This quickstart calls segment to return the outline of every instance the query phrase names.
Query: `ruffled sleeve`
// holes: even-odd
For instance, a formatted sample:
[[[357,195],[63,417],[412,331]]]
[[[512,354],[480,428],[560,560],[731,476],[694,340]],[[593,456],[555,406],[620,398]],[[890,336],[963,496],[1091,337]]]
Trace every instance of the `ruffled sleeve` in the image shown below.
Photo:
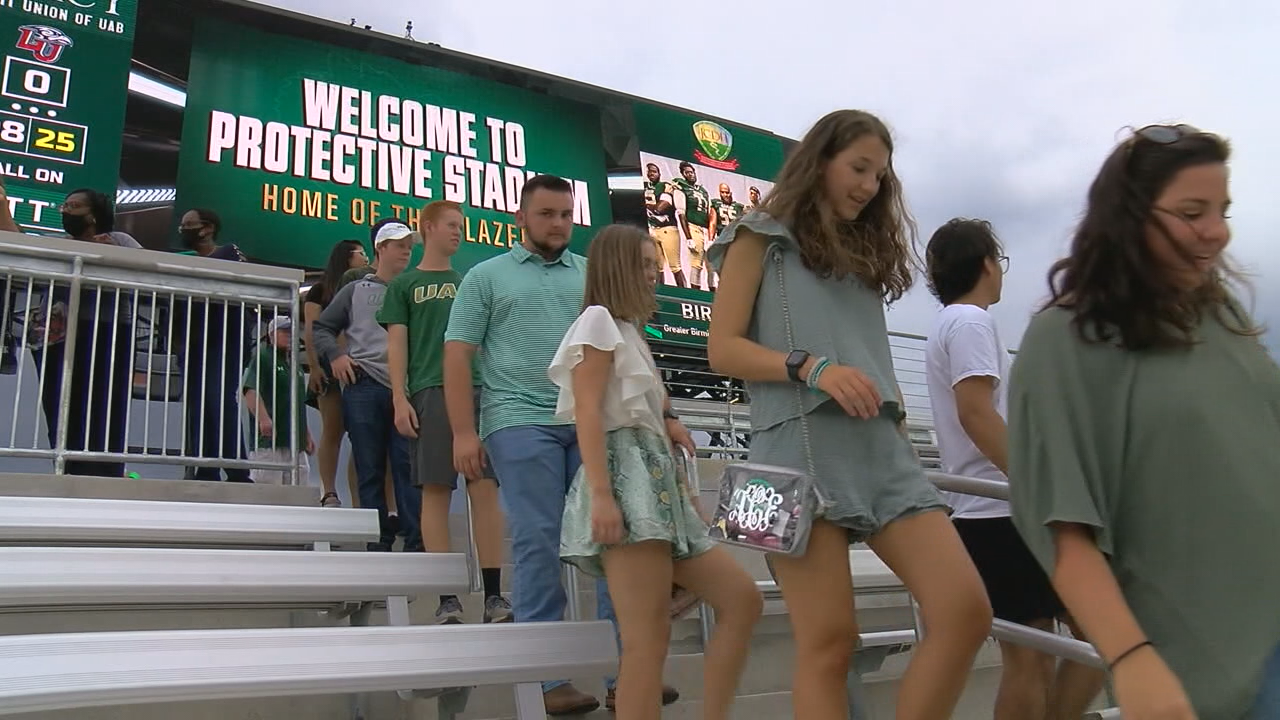
[[[559,388],[556,418],[569,423],[575,419],[572,370],[583,360],[586,345],[613,353],[611,379],[605,395],[605,418],[610,430],[636,420],[649,425],[654,418],[653,394],[657,393],[660,408],[662,386],[646,358],[635,331],[617,320],[603,306],[590,306],[580,315],[567,332],[548,370],[548,376]]]
[[[767,213],[759,210],[754,210],[728,226],[719,234],[707,251],[707,258],[715,272],[720,272],[729,245],[733,243],[741,229],[746,229],[770,238],[770,250],[777,248],[792,250],[798,247],[794,236],[788,227]]]

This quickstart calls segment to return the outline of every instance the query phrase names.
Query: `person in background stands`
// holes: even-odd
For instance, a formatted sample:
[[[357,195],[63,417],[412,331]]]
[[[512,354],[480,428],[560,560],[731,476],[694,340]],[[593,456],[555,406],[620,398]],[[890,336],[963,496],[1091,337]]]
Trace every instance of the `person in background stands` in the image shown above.
[[[955,219],[941,226],[930,239],[926,255],[930,290],[943,305],[926,345],[926,374],[936,436],[944,472],[1007,483],[1007,385],[1010,358],[988,308],[999,302],[1008,261],[988,221]],[[1007,501],[962,494],[947,493],[954,524],[984,582],[996,618],[1049,631],[1066,611],[1044,572],[1021,539],[1012,522]],[[1101,689],[1103,672],[1066,660],[1057,668],[1054,657],[1014,643],[1001,641],[1002,676],[995,707],[995,720],[1078,720]]]
[[[304,299],[305,347],[309,370],[308,389],[316,398],[316,405],[322,420],[321,438],[316,449],[322,488],[320,504],[325,507],[341,507],[341,502],[336,491],[336,475],[345,429],[342,416],[341,389],[317,354],[313,333],[314,323],[332,299],[342,276],[349,270],[368,267],[368,259],[363,245],[357,240],[344,240],[336,244],[332,250],[322,277],[308,289]],[[348,479],[353,500],[358,500],[359,493],[353,461],[348,468]]]
[[[671,582],[706,600],[716,615],[715,631],[705,649],[703,719],[727,720],[763,600],[753,580],[723,547],[712,540],[674,455],[678,447],[694,458],[695,446],[687,428],[675,416],[640,326],[655,313],[660,263],[653,241],[642,230],[623,225],[610,225],[591,241],[583,312],[568,331],[547,372],[559,389],[556,418],[574,421],[583,462],[572,483],[563,518],[560,552],[563,560],[596,577],[605,577],[615,599],[623,648],[616,703],[619,720],[657,719],[661,714],[662,672],[669,651]]]
[[[123,453],[125,449],[126,417],[132,386],[131,340],[134,332],[132,302],[114,290],[86,290],[81,293],[79,309],[73,325],[67,315],[70,299],[69,288],[53,286],[52,311],[46,316],[50,298],[40,296],[46,289],[34,287],[25,295],[32,308],[31,327],[26,328],[26,344],[31,347],[41,384],[41,399],[51,448],[56,446],[67,337],[75,335],[66,444],[66,450]],[[68,194],[58,209],[68,238],[94,243],[138,249],[142,247],[132,236],[114,229],[115,215],[110,198],[92,189],[77,189]],[[63,471],[70,475],[124,477],[124,462],[68,460]],[[0,191],[0,229],[21,233],[12,216],[7,195]]]
[[[269,325],[256,355],[247,363],[241,383],[245,406],[256,424],[257,438],[249,457],[254,460],[298,464],[298,486],[305,486],[309,480],[309,463],[307,457],[315,452],[315,445],[306,424],[305,401],[305,380],[299,368],[291,368],[292,321],[284,316],[274,319]],[[289,471],[254,469],[250,474],[255,483],[284,484],[289,480]],[[298,453],[294,456],[292,449],[293,422],[298,434]],[[295,410],[292,422],[288,414],[291,402]],[[296,378],[296,393],[290,390]]]
[[[709,362],[717,373],[745,380],[751,397],[751,461],[809,472],[831,504],[814,523],[806,552],[801,556],[770,555],[772,569],[783,591],[797,645],[793,698],[796,720],[843,720],[848,714],[847,677],[858,634],[849,557],[850,544],[864,540],[918,600],[925,631],[898,686],[897,720],[937,720],[952,716],[975,658],[991,629],[991,610],[982,582],[948,517],[946,503],[927,477],[907,435],[905,402],[895,377],[884,307],[909,291],[913,227],[892,162],[893,140],[883,121],[864,111],[840,109],[821,118],[788,157],[766,202],[716,238],[708,257],[723,278],[712,311],[708,347]]]
[[[407,267],[413,247],[420,239],[402,222],[380,226],[374,241],[378,272],[341,288],[315,322],[313,334],[319,359],[330,364],[333,375],[343,386],[344,421],[357,471],[360,507],[378,509],[381,531],[380,541],[370,546],[372,550],[390,551],[397,535],[391,524],[384,482],[389,463],[396,494],[405,512],[402,522],[406,527],[405,551],[422,551],[422,539],[418,527],[420,512],[420,492],[411,486],[410,443],[395,428],[387,350],[387,330],[376,320],[388,285]],[[337,339],[340,334],[346,334],[346,347],[342,349]]]
[[[478,264],[467,273],[455,300],[445,338],[445,388],[449,419],[454,435],[454,464],[467,478],[483,477],[486,453],[497,475],[512,536],[515,622],[561,621],[565,618],[566,594],[561,581],[560,536],[566,494],[581,462],[574,425],[555,417],[558,391],[546,372],[566,332],[577,317],[583,298],[586,260],[568,249],[573,227],[572,187],[561,178],[539,174],[525,183],[516,219],[523,231],[523,241],[508,252]],[[563,680],[542,683],[548,714],[559,715],[590,712],[599,706],[599,701]],[[612,602],[603,578],[597,582],[597,615],[613,620]],[[482,384],[479,431],[476,426],[473,365],[478,350]],[[674,702],[679,696],[674,689],[664,688],[664,703]]]
[[[392,280],[377,319],[388,327],[389,339],[388,353],[396,427],[400,434],[412,440],[413,485],[422,489],[421,530],[427,552],[450,552],[449,507],[459,477],[453,461],[453,438],[445,406],[443,364],[444,334],[462,276],[450,263],[461,242],[463,215],[458,204],[437,200],[421,209],[418,226],[425,246],[420,264]],[[497,485],[492,471],[486,464],[479,477],[466,478],[474,532],[484,588],[484,623],[512,621],[511,605],[501,593],[501,573],[504,530]],[[442,596],[435,616],[438,624],[461,623],[463,610],[457,596]],[[472,379],[479,396],[479,374]]]
[[[1280,717],[1280,550],[1276,527],[1280,512],[1280,369],[1260,340],[1261,330],[1234,295],[1241,278],[1225,255],[1230,239],[1229,144],[1219,136],[1185,125],[1141,127],[1112,151],[1093,182],[1068,254],[1052,266],[1049,277],[1050,300],[1026,328],[1010,380],[1009,463],[1013,521],[1109,669],[1122,718],[1273,720]]]
[[[181,366],[185,382],[186,432],[185,455],[209,459],[243,460],[246,456],[240,425],[238,388],[241,373],[252,347],[249,325],[257,321],[251,310],[226,301],[194,299],[190,305],[180,299],[174,307],[176,334],[185,344]],[[182,215],[179,232],[182,245],[188,249],[182,253],[236,262],[245,262],[245,257],[234,244],[217,245],[222,226],[218,214],[208,209],[193,209]],[[243,468],[220,469],[216,464],[188,468],[189,479],[215,481],[226,480],[232,482],[250,482],[250,470]]]

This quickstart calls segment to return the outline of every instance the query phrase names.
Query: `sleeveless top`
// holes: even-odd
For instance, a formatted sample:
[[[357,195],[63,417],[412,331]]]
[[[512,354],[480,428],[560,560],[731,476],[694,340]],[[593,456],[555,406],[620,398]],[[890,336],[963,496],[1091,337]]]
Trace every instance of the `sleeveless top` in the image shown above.
[[[712,267],[720,273],[727,250],[743,227],[767,237],[769,241],[764,261],[764,271],[746,337],[762,345],[784,353],[797,349],[861,371],[873,381],[882,399],[882,414],[897,415],[904,410],[899,403],[882,297],[855,276],[821,278],[804,266],[796,239],[788,227],[765,212],[756,209],[726,228],[706,251]],[[831,398],[823,392],[801,392],[799,403],[793,382],[748,382],[752,430],[765,430],[813,411]],[[793,342],[788,342],[786,314],[783,303],[784,291],[790,319]],[[782,266],[782,285],[778,281],[778,261]]]

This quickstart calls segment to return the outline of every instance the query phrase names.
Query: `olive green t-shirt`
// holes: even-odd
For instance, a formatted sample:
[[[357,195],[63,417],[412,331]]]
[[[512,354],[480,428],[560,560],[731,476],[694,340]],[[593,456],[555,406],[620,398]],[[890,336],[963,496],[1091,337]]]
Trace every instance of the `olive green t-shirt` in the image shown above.
[[[1036,316],[1027,329],[1012,369],[1009,387],[1010,479],[1014,523],[1041,564],[1052,573],[1057,555],[1049,523],[1076,523],[1091,527],[1129,605],[1146,634],[1182,682],[1201,720],[1243,720],[1255,701],[1265,661],[1280,643],[1280,404],[1280,370],[1257,338],[1232,333],[1223,323],[1239,323],[1225,308],[1222,321],[1208,311],[1197,331],[1199,342],[1190,348],[1131,352],[1110,343],[1084,343],[1075,333],[1068,310],[1053,307]]]
[[[408,367],[406,388],[410,396],[425,388],[440,387],[444,385],[443,370],[444,336],[462,275],[455,270],[432,271],[413,268],[404,272],[389,284],[377,320],[384,325],[403,325],[407,327],[408,341]],[[473,385],[480,385],[480,380],[473,363]]]
[[[350,283],[363,278],[370,274],[376,273],[375,269],[370,265],[359,268],[353,268],[346,271],[340,278],[338,285],[333,292],[336,296],[337,292]]]

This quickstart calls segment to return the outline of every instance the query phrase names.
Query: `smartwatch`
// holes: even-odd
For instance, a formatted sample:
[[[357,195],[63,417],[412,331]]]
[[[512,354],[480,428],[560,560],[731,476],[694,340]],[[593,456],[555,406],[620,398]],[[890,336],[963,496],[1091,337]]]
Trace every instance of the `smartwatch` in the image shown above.
[[[810,353],[803,350],[793,350],[787,356],[785,363],[788,376],[793,382],[803,382],[799,374],[800,370],[810,357]]]

